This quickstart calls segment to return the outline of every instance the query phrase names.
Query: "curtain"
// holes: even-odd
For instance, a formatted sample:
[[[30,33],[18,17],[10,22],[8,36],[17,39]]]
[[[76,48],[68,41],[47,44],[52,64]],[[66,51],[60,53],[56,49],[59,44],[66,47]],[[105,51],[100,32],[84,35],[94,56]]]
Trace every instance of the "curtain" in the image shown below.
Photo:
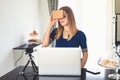
[[[48,2],[49,14],[51,14],[52,10],[57,10],[58,8],[58,0],[48,0]]]

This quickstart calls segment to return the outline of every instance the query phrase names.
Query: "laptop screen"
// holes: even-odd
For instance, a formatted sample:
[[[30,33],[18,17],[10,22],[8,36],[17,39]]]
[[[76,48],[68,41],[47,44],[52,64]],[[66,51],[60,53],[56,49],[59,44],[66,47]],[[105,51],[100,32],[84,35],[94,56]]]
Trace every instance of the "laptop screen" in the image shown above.
[[[64,75],[69,76],[67,75],[72,76],[80,76],[81,74],[81,68],[80,64],[81,60],[81,49],[79,48],[39,48],[38,51],[38,61],[39,71],[39,75],[62,75],[66,76]]]

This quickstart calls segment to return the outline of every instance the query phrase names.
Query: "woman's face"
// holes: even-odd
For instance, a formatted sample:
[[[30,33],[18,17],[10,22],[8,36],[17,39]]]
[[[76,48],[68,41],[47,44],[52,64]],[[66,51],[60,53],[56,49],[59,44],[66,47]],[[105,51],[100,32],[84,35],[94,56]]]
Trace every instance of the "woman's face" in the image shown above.
[[[67,26],[68,24],[68,15],[69,14],[65,13],[63,18],[61,18],[58,20],[62,26]]]

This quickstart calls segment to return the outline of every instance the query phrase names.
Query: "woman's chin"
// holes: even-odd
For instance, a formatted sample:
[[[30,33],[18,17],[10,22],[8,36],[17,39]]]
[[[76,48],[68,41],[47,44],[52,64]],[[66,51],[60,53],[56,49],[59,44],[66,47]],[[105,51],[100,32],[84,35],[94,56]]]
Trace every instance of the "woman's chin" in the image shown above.
[[[60,25],[64,26],[68,26],[68,24],[64,24],[66,23]]]

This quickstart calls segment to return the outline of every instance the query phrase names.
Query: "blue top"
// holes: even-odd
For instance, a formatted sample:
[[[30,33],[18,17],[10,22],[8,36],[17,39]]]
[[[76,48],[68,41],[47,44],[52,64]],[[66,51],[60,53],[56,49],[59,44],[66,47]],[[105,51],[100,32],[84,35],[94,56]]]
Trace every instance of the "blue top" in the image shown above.
[[[69,39],[69,41],[63,38],[63,34],[61,35],[59,39],[56,40],[56,45],[54,46],[59,47],[77,47],[81,46],[82,49],[87,49],[86,37],[84,33],[82,31],[78,31],[72,38],[70,41]],[[56,31],[57,29],[56,28],[51,32],[50,37],[53,41],[54,39],[55,34],[56,36]]]

